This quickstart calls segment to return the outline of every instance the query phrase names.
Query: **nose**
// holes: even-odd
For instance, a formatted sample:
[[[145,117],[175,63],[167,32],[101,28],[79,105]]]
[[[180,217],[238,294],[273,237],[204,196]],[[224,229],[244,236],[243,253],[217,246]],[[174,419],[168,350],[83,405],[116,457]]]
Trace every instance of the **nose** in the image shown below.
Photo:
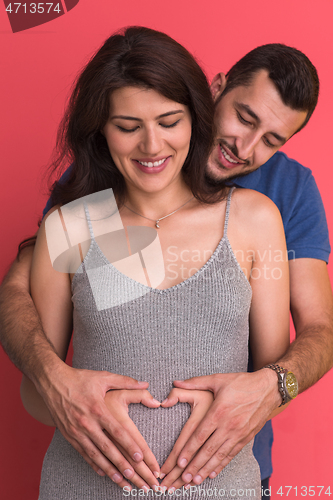
[[[160,132],[155,126],[151,126],[144,129],[142,139],[140,143],[140,148],[142,153],[149,155],[156,155],[162,150],[163,144],[163,140]]]
[[[243,160],[250,160],[252,157],[257,146],[261,139],[261,133],[258,131],[251,131],[241,138],[236,138],[236,145],[239,158]]]

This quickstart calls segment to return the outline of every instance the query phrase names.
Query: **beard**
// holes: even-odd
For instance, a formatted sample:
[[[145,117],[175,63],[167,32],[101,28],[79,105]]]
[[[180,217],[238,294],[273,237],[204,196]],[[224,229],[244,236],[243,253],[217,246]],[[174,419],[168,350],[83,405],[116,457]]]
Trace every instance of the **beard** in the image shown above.
[[[233,182],[235,179],[247,176],[249,174],[255,170],[257,168],[253,168],[255,169],[244,172],[240,172],[236,174],[232,174],[229,176],[223,178],[218,178],[218,176],[213,175],[209,172],[207,168],[206,167],[205,175],[205,179],[208,184],[209,185],[215,188],[216,188],[220,187],[221,189]]]

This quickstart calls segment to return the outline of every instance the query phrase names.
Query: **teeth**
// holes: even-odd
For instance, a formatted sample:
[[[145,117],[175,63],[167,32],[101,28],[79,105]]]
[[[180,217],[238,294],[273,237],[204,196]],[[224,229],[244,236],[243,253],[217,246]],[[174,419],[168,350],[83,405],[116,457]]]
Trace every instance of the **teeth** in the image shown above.
[[[143,162],[138,160],[140,164],[146,167],[152,168],[150,167],[156,167],[162,165],[166,160],[166,158],[165,158],[161,160],[156,162]]]
[[[234,164],[238,164],[239,162],[236,161],[231,158],[228,154],[223,148],[224,147],[220,146],[221,151],[223,155],[229,162]]]

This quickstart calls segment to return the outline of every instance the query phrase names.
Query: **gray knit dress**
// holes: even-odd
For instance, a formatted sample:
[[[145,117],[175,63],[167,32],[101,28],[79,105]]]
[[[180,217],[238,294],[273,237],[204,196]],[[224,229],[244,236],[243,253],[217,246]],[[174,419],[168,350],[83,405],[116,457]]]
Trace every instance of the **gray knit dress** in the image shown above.
[[[212,256],[202,268],[183,282],[165,290],[149,288],[124,275],[110,264],[95,241],[88,212],[86,212],[92,240],[90,248],[72,283],[72,298],[74,306],[74,349],[73,366],[82,369],[103,370],[132,377],[149,382],[149,391],[159,401],[165,399],[172,387],[173,380],[217,373],[246,372],[248,357],[248,318],[252,294],[251,288],[232,251],[227,235],[231,190],[228,197],[223,237]],[[98,476],[56,429],[43,463],[39,500],[118,500],[133,496],[121,489],[108,478]],[[251,441],[215,479],[206,479],[200,486],[191,488],[190,493],[178,489],[177,496],[197,500],[208,496],[214,498],[260,498],[260,478],[259,467],[253,455]],[[190,414],[189,404],[179,403],[171,408],[150,409],[140,404],[130,405],[129,414],[150,447],[161,467],[165,461]],[[90,269],[100,269],[99,289],[106,296],[128,289],[130,298],[136,290],[138,298],[107,309],[97,310],[88,275]],[[162,493],[153,493],[151,489],[146,498],[160,498]],[[136,495],[144,497],[143,490],[137,489]]]

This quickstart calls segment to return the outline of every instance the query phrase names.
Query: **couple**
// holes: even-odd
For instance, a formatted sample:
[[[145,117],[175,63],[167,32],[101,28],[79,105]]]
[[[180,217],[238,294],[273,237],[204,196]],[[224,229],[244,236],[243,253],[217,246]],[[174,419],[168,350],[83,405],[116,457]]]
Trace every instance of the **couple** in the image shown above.
[[[295,396],[290,383],[297,377],[301,391],[313,384],[331,367],[331,341],[332,297],[325,263],[329,253],[326,222],[320,198],[310,172],[276,151],[309,120],[317,102],[318,82],[314,68],[301,52],[279,45],[263,46],[248,54],[224,76],[216,75],[211,85],[214,107],[205,77],[189,53],[166,35],[143,28],[130,28],[120,35],[111,36],[87,66],[77,82],[62,129],[63,139],[58,165],[69,157],[75,161],[66,176],[53,187],[50,209],[61,217],[59,206],[112,187],[124,227],[159,225],[158,233],[165,264],[165,280],[140,298],[109,309],[97,311],[87,276],[89,268],[108,268],[109,241],[94,236],[94,220],[90,220],[89,202],[85,204],[85,214],[90,237],[89,245],[82,245],[80,272],[69,274],[56,272],[50,263],[44,221],[38,233],[31,270],[31,292],[41,320],[41,327],[21,276],[28,276],[32,252],[26,248],[2,285],[3,345],[24,374],[21,396],[28,411],[41,421],[58,427],[44,462],[40,498],[122,498],[128,480],[141,490],[158,485],[157,475],[169,489],[185,486],[228,490],[252,488],[260,495],[260,471],[253,457],[251,439],[279,406]],[[129,278],[113,269],[113,273],[103,275],[100,285],[103,295],[119,293]],[[26,330],[21,326],[4,294],[15,289],[26,314]],[[285,243],[280,215],[274,203],[252,190],[231,188],[230,177],[236,186],[263,191],[277,203],[284,218],[290,261],[290,287]],[[74,357],[72,369],[58,359],[65,359],[74,317]],[[289,349],[289,287],[291,292],[291,307],[298,337]],[[167,258],[169,246],[177,249],[176,273],[168,273]],[[254,373],[246,373],[248,353],[248,323]],[[195,263],[183,258],[184,253],[199,256]],[[25,354],[17,347],[24,338]],[[263,472],[263,480],[270,476],[271,469]],[[292,370],[296,375],[287,375],[282,369]]]

